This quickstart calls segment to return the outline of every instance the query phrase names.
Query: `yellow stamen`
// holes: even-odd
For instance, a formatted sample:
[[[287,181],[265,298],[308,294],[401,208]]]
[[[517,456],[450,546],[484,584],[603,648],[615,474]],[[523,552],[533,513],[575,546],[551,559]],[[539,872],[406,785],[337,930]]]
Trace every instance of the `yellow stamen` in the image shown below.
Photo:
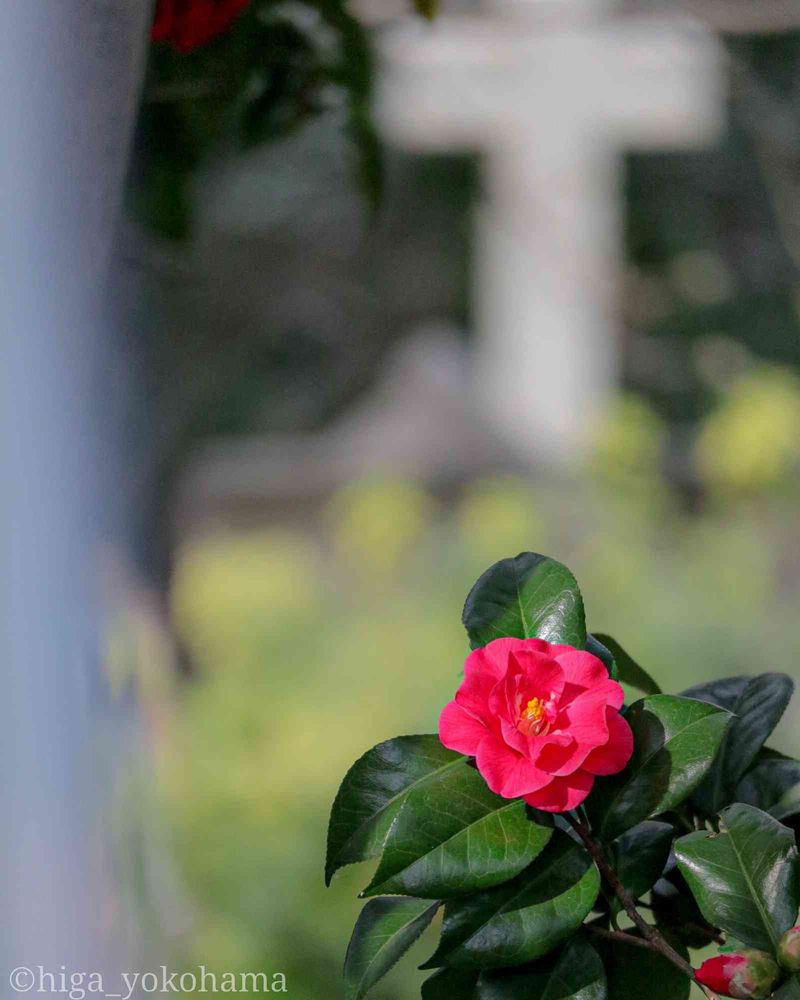
[[[540,699],[534,696],[527,704],[523,713],[524,719],[534,722],[540,721],[545,711],[545,703]]]

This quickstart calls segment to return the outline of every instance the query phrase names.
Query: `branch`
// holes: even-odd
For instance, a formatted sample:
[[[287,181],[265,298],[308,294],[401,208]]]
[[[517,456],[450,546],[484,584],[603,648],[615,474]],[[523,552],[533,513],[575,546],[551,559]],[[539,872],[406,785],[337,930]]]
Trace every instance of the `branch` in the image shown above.
[[[644,938],[634,936],[623,931],[608,930],[591,924],[587,924],[583,926],[590,935],[611,942],[625,944],[655,952],[660,953],[651,941]]]
[[[660,954],[679,969],[692,980],[696,982],[694,969],[669,943],[656,927],[649,924],[638,911],[634,900],[622,884],[617,874],[610,866],[599,843],[594,840],[589,829],[581,822],[569,813],[563,813],[565,817],[580,838],[603,878],[616,896],[629,918],[642,935],[647,947]],[[716,993],[701,984],[697,983],[709,1000],[720,1000]],[[622,933],[626,944],[635,939],[630,935],[626,935],[622,932],[606,932],[612,934]]]

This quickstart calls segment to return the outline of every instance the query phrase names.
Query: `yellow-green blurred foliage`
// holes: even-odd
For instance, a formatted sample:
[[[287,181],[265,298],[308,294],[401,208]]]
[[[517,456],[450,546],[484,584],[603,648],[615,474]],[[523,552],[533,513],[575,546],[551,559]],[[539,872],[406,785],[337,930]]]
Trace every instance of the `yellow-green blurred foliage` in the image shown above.
[[[362,867],[345,870],[326,891],[322,878],[327,817],[339,781],[354,759],[375,743],[399,734],[435,731],[439,710],[457,686],[467,646],[459,621],[463,598],[475,578],[490,562],[528,547],[549,553],[571,565],[583,589],[590,628],[612,632],[670,691],[719,675],[774,669],[797,673],[800,640],[796,626],[798,546],[791,507],[765,501],[759,508],[711,505],[707,514],[687,516],[658,482],[662,428],[648,408],[626,398],[609,418],[595,461],[582,480],[559,486],[502,478],[472,483],[454,503],[435,502],[418,484],[385,481],[355,484],[334,499],[305,534],[277,528],[195,537],[180,552],[173,594],[174,619],[198,674],[178,695],[157,769],[157,802],[190,917],[173,942],[181,961],[219,969],[286,971],[294,1000],[337,998],[341,964],[368,872]],[[746,477],[724,456],[745,451],[725,438],[730,432],[750,442],[746,404],[777,408],[767,436],[780,456],[759,467],[755,446],[746,454],[749,481],[763,483],[785,459],[791,444],[783,427],[796,402],[790,382],[761,375],[749,388],[738,388],[701,435],[700,455],[739,485]],[[417,997],[422,975],[414,969],[432,943],[427,938],[374,995],[401,1000]],[[800,750],[790,719],[777,737],[787,749]]]
[[[696,444],[696,459],[701,475],[712,487],[724,490],[753,491],[783,484],[800,463],[800,381],[794,373],[784,368],[763,366],[739,378],[730,389],[718,408],[706,421],[699,434]]]
[[[593,472],[598,477],[608,479],[621,488],[642,488],[650,490],[659,486],[658,472],[662,461],[666,434],[664,424],[646,400],[632,394],[622,394],[612,401],[603,420],[599,423],[594,438],[590,461]]]

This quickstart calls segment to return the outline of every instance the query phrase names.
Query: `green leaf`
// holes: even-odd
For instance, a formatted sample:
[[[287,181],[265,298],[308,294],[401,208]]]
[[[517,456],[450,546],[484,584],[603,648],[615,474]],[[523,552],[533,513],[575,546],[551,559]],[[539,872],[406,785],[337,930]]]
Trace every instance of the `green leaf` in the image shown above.
[[[669,856],[672,843],[673,828],[670,824],[653,821],[646,821],[634,827],[615,840],[611,846],[616,871],[622,883],[635,900],[648,892],[661,876]],[[615,897],[611,904],[612,912],[618,913],[622,906]]]
[[[601,660],[607,668],[609,675],[614,680],[618,680],[618,666],[614,657],[610,649],[599,640],[598,636],[591,633],[587,635],[585,649]]]
[[[424,982],[421,989],[422,1000],[477,1000],[476,990],[479,974],[479,970],[465,969],[456,969],[442,968]]]
[[[357,761],[344,778],[333,805],[329,826],[325,878],[328,885],[336,871],[345,865],[375,857],[380,853],[388,830],[407,793],[414,788],[462,764],[466,758],[443,747],[436,735],[401,736],[380,744],[370,750]]]
[[[488,569],[477,581],[467,597],[462,616],[462,621],[468,633],[472,648],[480,647],[494,639],[502,637],[530,638],[537,637],[553,643],[565,643],[582,649],[587,640],[583,602],[576,580],[570,571],[557,561],[536,553],[524,552],[515,557],[501,560]]]
[[[726,954],[740,952],[748,947],[744,942],[740,941],[731,935],[727,935],[723,944],[717,945],[717,949],[720,954]]]
[[[654,885],[650,897],[655,922],[662,930],[691,948],[706,948],[718,933],[703,917],[689,888],[680,872],[674,867]]]
[[[604,948],[608,976],[608,1000],[632,1000],[640,998],[650,1000],[685,1000],[690,996],[691,980],[670,962],[661,956],[636,946],[619,943],[614,943]],[[671,944],[688,961],[688,951],[672,939]]]
[[[735,716],[725,735],[720,751],[710,771],[693,796],[693,806],[704,815],[712,816],[733,799],[736,784],[750,766],[783,714],[791,697],[794,685],[788,676],[778,673],[766,673],[753,678],[731,678],[729,687],[694,689],[694,696],[727,709]]]
[[[735,800],[752,805],[769,813],[779,820],[783,820],[800,812],[800,761],[760,756],[756,762],[738,783],[734,796]]]
[[[539,854],[551,838],[553,827],[529,819],[524,801],[503,798],[491,792],[476,769],[464,763],[460,767],[448,769],[408,792],[388,832],[379,866],[364,895],[403,894],[438,899],[489,888],[515,876]]]
[[[681,696],[703,701],[730,710],[730,706],[736,701],[749,682],[750,678],[746,676],[733,676],[699,684],[691,687],[681,692]]]
[[[478,981],[476,1000],[572,1000],[607,1000],[606,977],[602,961],[594,949],[580,934],[572,939],[558,952],[529,966],[518,969],[493,972],[482,972]]]
[[[720,833],[716,835],[701,831],[680,838],[674,846],[678,863],[705,919],[754,948],[774,953],[781,935],[794,924],[800,901],[797,872],[797,853],[793,832],[762,811],[744,804],[734,804],[720,813]]]
[[[800,976],[794,975],[777,990],[773,995],[773,1000],[800,1000]]]
[[[577,935],[560,949],[543,959],[519,968],[481,972],[476,969],[440,969],[422,985],[422,1000],[524,1000],[607,1000],[606,980],[604,967],[597,953],[582,935]]]
[[[432,920],[439,906],[438,902],[431,905],[430,901],[408,898],[381,898],[371,900],[364,906],[355,926],[346,954],[344,972],[346,1000],[359,1000],[401,957],[420,936]]]
[[[636,662],[618,642],[610,636],[602,633],[595,633],[594,638],[607,648],[612,655],[617,667],[617,678],[621,681],[629,684],[646,694],[661,694],[661,688],[640,665]]]
[[[515,879],[495,888],[461,899],[449,901],[446,905],[442,937],[437,951],[423,968],[446,965],[458,968],[493,968],[525,964],[546,954],[578,928],[593,906],[599,891],[599,873],[585,851],[565,833],[557,830],[541,855]]]
[[[647,818],[674,808],[688,796],[705,775],[719,747],[730,716],[727,712],[705,703],[671,695],[652,695],[634,703],[624,715],[634,734],[634,752],[628,765],[619,775],[596,783],[595,790],[587,803],[594,826],[603,840],[611,840]]]

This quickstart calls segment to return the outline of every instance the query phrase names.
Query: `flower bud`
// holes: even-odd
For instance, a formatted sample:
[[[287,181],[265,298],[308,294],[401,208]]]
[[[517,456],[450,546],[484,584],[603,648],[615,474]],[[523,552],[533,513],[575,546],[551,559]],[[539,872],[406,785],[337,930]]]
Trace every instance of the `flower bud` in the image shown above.
[[[740,952],[719,955],[704,962],[696,974],[697,981],[722,995],[740,1000],[755,1000],[768,997],[780,978],[780,969],[771,956],[761,951],[746,949]]]
[[[778,950],[778,958],[779,962],[784,968],[793,972],[800,972],[800,926],[795,926],[788,930],[782,937],[779,943]]]

